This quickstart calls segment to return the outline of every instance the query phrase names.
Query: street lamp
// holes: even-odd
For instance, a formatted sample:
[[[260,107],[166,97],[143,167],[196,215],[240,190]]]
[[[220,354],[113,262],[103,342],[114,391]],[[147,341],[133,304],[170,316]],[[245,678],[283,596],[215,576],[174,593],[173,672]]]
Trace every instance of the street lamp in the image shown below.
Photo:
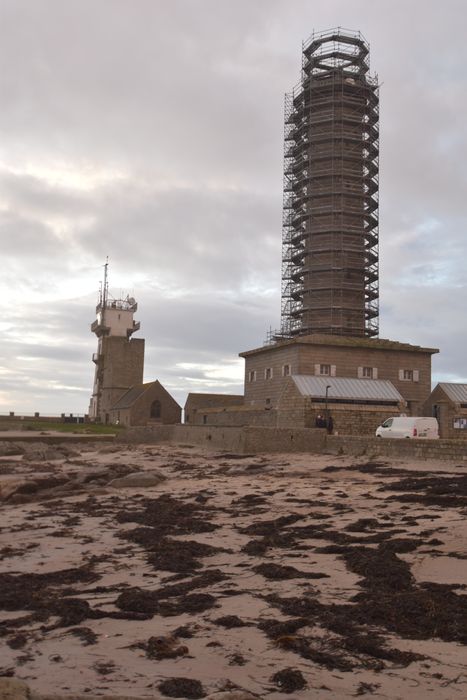
[[[328,411],[328,392],[330,388],[331,390],[331,385],[327,385],[326,387],[325,394],[325,413],[326,427],[328,427],[329,418]]]

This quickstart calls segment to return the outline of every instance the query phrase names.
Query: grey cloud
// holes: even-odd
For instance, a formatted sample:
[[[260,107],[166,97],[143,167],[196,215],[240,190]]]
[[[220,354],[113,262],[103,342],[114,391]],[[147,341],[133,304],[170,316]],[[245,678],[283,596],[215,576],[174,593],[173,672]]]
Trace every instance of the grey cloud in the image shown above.
[[[466,82],[465,3],[460,0],[377,3],[366,0],[336,0],[326,5],[297,0],[291,5],[279,0],[170,0],[68,0],[0,0],[0,111],[2,251],[6,262],[0,282],[0,293],[10,299],[2,319],[14,326],[5,332],[4,360],[19,379],[3,383],[16,406],[40,400],[46,406],[85,411],[88,397],[46,388],[51,379],[91,391],[93,367],[89,357],[96,343],[88,328],[94,314],[95,291],[106,255],[111,257],[111,285],[130,288],[140,303],[141,336],[147,337],[147,375],[168,382],[179,398],[206,378],[205,366],[234,362],[238,351],[261,345],[268,325],[277,326],[279,312],[282,175],[283,94],[299,80],[301,41],[313,31],[340,25],[361,30],[371,44],[372,68],[380,73],[381,90],[381,335],[442,348],[433,364],[439,376],[465,377],[466,212]],[[105,174],[82,190],[71,182],[52,183],[45,175],[54,169]],[[15,364],[14,357],[35,352],[25,339],[43,333],[37,349],[42,361]],[[218,381],[219,390],[231,390],[228,370]],[[196,365],[189,373],[178,366],[186,362]]]

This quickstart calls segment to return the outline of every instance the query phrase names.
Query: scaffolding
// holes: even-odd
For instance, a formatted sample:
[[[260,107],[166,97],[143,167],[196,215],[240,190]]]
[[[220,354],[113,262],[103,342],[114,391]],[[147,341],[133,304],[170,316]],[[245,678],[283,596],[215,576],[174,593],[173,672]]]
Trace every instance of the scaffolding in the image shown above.
[[[301,81],[285,98],[283,225],[281,331],[274,334],[274,340],[312,333],[373,337],[378,335],[379,292],[378,281],[378,229],[379,107],[377,76],[369,77],[369,47],[361,34],[339,28],[325,33],[314,34],[303,44]]]

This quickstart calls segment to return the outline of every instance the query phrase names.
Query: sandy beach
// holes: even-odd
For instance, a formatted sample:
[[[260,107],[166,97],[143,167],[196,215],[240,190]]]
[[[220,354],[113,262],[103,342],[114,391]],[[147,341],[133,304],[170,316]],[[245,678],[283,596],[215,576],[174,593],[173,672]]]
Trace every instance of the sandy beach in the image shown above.
[[[311,698],[335,700],[357,696],[449,700],[467,693],[466,649],[467,637],[467,467],[445,462],[394,462],[321,455],[241,455],[205,451],[193,446],[29,445],[3,443],[0,460],[0,675],[24,679],[35,692],[65,695],[88,694],[164,698]]]

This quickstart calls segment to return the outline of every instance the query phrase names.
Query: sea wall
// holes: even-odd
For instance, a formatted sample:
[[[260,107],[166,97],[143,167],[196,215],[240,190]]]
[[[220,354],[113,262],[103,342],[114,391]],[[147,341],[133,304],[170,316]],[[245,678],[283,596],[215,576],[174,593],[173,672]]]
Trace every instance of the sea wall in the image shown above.
[[[133,428],[120,434],[115,440],[122,442],[139,443],[169,443],[181,445],[192,445],[239,453],[282,452],[286,453],[303,452],[326,454],[338,454],[378,456],[401,458],[434,459],[467,461],[467,444],[463,441],[452,440],[394,439],[384,439],[365,436],[361,437],[336,435],[327,435],[324,430],[301,428],[239,427],[197,426],[175,425]]]

